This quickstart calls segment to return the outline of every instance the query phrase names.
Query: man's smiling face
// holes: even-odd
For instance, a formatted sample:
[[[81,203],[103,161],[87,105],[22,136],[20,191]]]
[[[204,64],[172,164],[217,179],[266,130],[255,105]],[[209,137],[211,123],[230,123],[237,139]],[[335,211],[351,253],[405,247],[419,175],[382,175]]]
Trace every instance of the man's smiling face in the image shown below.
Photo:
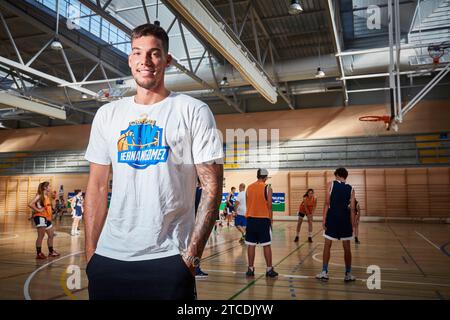
[[[128,62],[134,79],[139,87],[149,90],[157,88],[161,85],[163,85],[165,68],[169,66],[172,58],[164,49],[162,40],[150,35],[151,36],[145,36],[138,38],[132,40],[132,51],[129,56]]]

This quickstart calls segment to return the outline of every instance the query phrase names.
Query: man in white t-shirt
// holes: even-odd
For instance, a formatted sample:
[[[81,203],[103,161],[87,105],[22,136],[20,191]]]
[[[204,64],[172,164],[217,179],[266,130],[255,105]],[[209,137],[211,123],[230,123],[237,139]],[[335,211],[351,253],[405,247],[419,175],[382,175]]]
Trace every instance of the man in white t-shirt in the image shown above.
[[[85,157],[91,164],[85,203],[86,256],[88,263],[86,270],[89,281],[89,299],[170,299],[191,300],[196,298],[194,272],[217,217],[221,198],[223,175],[223,148],[212,113],[206,104],[189,96],[168,91],[164,84],[164,72],[173,59],[168,52],[168,35],[160,26],[145,24],[134,29],[131,36],[132,50],[129,56],[129,65],[137,87],[136,95],[109,103],[101,107],[97,112],[92,125],[90,140]],[[195,189],[198,176],[203,188],[200,204],[195,218]],[[107,210],[108,179],[111,166],[113,173],[112,200]]]
[[[242,183],[239,186],[239,192],[237,198],[236,196],[235,208],[237,212],[237,214],[235,218],[235,225],[237,229],[241,232],[241,237],[239,241],[240,243],[244,243],[245,241],[245,232],[247,223],[245,215],[246,213],[246,200],[245,185],[246,184]]]

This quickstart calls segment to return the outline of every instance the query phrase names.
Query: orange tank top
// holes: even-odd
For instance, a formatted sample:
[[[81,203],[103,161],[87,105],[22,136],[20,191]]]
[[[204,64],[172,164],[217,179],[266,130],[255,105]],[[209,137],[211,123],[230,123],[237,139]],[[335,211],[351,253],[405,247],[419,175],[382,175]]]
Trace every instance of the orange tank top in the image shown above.
[[[49,197],[45,196],[44,199],[44,211],[42,212],[36,212],[34,216],[43,217],[50,221],[52,220],[52,206]]]
[[[250,185],[249,186],[246,192],[246,206],[247,208],[246,217],[263,218],[271,218],[269,210],[267,206],[267,201],[265,196],[265,192],[266,184],[261,181],[257,181]]]
[[[309,197],[304,197],[304,198],[300,206],[299,211],[303,213],[306,213],[305,203],[308,208],[310,213],[313,210],[316,204],[316,198],[314,197],[310,199]]]

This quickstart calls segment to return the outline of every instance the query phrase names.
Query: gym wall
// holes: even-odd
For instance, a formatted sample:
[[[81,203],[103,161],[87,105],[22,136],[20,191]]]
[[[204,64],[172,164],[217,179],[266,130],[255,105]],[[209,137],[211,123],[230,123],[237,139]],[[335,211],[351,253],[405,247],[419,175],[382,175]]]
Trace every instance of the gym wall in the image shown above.
[[[350,170],[349,183],[354,185],[362,210],[362,214],[367,217],[440,218],[450,218],[450,180],[448,167],[430,167],[415,168],[386,168]],[[384,114],[385,105],[319,108],[216,116],[217,125],[224,133],[227,128],[257,129],[280,128],[280,140],[293,139],[309,139],[363,136],[364,131],[357,117],[364,115]],[[59,150],[84,150],[88,142],[90,125],[70,126],[0,131],[0,152]],[[56,174],[51,176],[0,177],[0,214],[5,212],[20,213],[26,210],[26,199],[34,195],[39,181],[51,178],[53,187],[57,192],[61,183],[66,193],[77,188],[86,190],[87,174]],[[285,212],[276,212],[277,215],[295,215],[302,195],[309,187],[314,188],[318,197],[318,207],[315,214],[320,217],[322,213],[326,182],[332,179],[333,170],[282,170],[274,174],[270,182],[275,192],[285,193]],[[450,131],[449,101],[422,101],[412,112],[408,113],[404,123],[400,127],[400,134],[422,133]],[[224,192],[228,192],[232,186],[238,187],[241,182],[248,184],[256,180],[256,170],[226,170]]]
[[[64,186],[64,197],[66,201],[68,192],[72,192],[76,189],[80,189],[84,192],[86,189],[88,178],[88,174],[59,174],[57,175],[43,175],[21,176],[0,176],[0,214],[23,214],[27,215],[31,214],[31,209],[27,206],[36,194],[39,183],[46,181],[50,181],[51,192],[55,191],[58,193],[61,184]]]
[[[422,167],[420,168],[387,168],[365,169],[349,169],[349,175],[347,182],[355,188],[356,198],[360,204],[362,216],[392,219],[396,218],[405,219],[450,218],[450,167]],[[285,203],[286,211],[282,213],[274,213],[274,215],[288,215],[295,216],[297,212],[303,196],[308,188],[313,188],[318,201],[315,216],[322,217],[327,183],[334,180],[334,170],[281,170],[272,175],[269,169],[269,174],[273,177],[266,182],[271,184],[274,192],[285,193]],[[237,188],[241,182],[248,185],[256,180],[256,170],[234,170],[225,172],[225,191],[229,192],[232,186]]]
[[[404,219],[450,218],[450,168],[442,167],[428,167],[424,168],[388,168],[366,169],[349,169],[348,183],[354,187],[357,199],[360,203],[362,217],[373,217],[389,219],[397,218]],[[28,203],[35,195],[39,183],[43,181],[49,181],[53,190],[58,192],[60,185],[64,186],[65,198],[67,193],[79,188],[85,192],[88,178],[88,174],[58,174],[54,175],[12,176],[0,176],[0,214],[29,214]],[[272,177],[267,183],[271,184],[274,192],[285,194],[285,211],[273,213],[277,216],[296,216],[303,195],[308,188],[313,188],[319,204],[314,215],[319,218],[322,216],[327,183],[334,179],[333,170],[282,170],[277,172],[269,172]],[[225,174],[225,181],[224,192],[229,192],[232,186],[237,188],[241,182],[247,186],[256,180],[256,170],[227,170]]]
[[[358,117],[366,115],[379,115],[386,114],[386,105],[366,105],[360,106],[317,108],[225,115],[216,115],[215,119],[218,127],[225,136],[227,129],[267,129],[276,128],[280,129],[279,140],[296,139],[311,139],[365,136],[365,131]],[[31,151],[60,150],[83,150],[87,147],[90,131],[90,125],[80,125],[76,126],[64,126],[0,131],[0,152]],[[450,112],[448,112],[449,100],[441,101],[423,101],[418,105],[406,116],[398,134],[446,132],[450,131]],[[392,131],[380,132],[385,135],[396,134]]]

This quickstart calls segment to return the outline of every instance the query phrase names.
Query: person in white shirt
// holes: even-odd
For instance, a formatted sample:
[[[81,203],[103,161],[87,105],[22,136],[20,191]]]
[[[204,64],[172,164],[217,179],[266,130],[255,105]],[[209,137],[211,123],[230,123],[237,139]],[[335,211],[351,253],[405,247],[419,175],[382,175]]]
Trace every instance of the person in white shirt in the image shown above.
[[[235,205],[235,209],[237,213],[237,214],[235,218],[235,225],[241,234],[241,237],[239,241],[241,244],[245,243],[245,232],[247,223],[245,215],[246,213],[246,198],[245,187],[246,187],[244,183],[239,184],[239,192],[236,198]]]
[[[137,95],[120,99],[102,106],[97,112],[92,125],[89,143],[85,157],[90,163],[90,172],[85,199],[85,239],[89,298],[93,300],[99,299],[196,300],[194,269],[198,265],[207,241],[218,215],[223,181],[223,147],[212,113],[206,104],[189,96],[168,91],[164,83],[165,70],[171,64],[172,58],[168,51],[169,40],[165,30],[153,24],[145,24],[135,28],[131,34],[132,50],[129,56],[129,66],[137,87]],[[203,190],[201,200],[195,218],[195,189],[198,176]],[[113,173],[112,197],[108,210],[107,199],[110,167]]]

